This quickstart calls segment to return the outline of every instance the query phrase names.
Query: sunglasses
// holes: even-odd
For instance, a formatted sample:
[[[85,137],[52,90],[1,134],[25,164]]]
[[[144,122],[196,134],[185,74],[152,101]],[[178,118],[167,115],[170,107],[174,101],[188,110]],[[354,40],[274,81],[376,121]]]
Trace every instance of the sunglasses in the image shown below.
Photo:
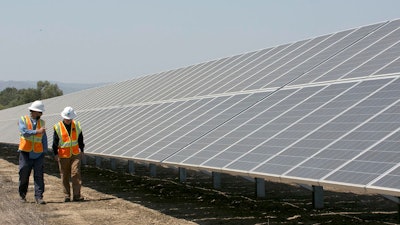
[[[42,114],[42,112],[41,112],[30,110],[30,112],[34,112]]]

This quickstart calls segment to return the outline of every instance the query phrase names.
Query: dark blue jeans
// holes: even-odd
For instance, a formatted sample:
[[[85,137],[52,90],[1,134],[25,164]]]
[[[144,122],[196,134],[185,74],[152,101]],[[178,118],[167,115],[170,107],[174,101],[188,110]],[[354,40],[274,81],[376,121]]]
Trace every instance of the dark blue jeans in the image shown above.
[[[43,198],[44,188],[45,188],[44,181],[44,153],[39,158],[35,159],[29,159],[29,153],[20,151],[19,156],[19,193],[22,198],[25,198],[28,190],[29,180],[30,175],[33,168],[34,174],[34,183],[35,199],[39,199]]]

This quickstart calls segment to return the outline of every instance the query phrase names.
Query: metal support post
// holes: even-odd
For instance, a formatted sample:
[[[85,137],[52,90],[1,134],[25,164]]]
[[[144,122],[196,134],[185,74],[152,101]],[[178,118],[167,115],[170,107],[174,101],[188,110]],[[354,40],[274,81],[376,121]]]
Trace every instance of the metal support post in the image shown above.
[[[323,198],[324,198],[323,193],[323,187],[321,186],[312,186],[313,190],[313,197],[312,199],[313,203],[313,207],[316,209],[320,209],[324,207],[324,203]]]
[[[265,188],[265,180],[262,178],[255,178],[256,188],[256,197],[259,198],[264,198],[266,197]]]
[[[220,189],[221,187],[221,173],[216,172],[212,172],[213,185],[214,189]]]
[[[184,168],[179,167],[179,181],[182,183],[186,182],[187,172],[186,174],[186,169]]]

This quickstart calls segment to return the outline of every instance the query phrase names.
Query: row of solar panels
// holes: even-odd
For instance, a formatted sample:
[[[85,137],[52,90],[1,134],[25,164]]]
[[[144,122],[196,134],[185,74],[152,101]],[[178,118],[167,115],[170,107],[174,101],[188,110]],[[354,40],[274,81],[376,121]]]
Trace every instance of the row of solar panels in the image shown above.
[[[282,89],[274,92],[260,92],[189,100],[82,112],[79,118],[85,121],[86,125],[96,129],[87,135],[87,142],[96,154],[172,164],[179,166],[236,172],[253,176],[271,178],[303,179],[312,184],[337,183],[345,183],[349,185],[385,188],[398,190],[400,186],[400,154],[398,150],[400,130],[400,80],[396,77],[366,80]]]
[[[354,187],[376,192],[399,195],[399,171],[400,153],[397,153],[399,124],[398,114],[400,58],[400,20],[394,20],[285,45],[195,65],[45,100],[47,112],[43,115],[49,127],[61,119],[59,113],[67,105],[73,106],[78,111],[78,119],[82,122],[88,153],[154,162],[186,167],[207,169],[266,178],[322,185],[340,185],[344,187]],[[17,116],[26,114],[28,104],[10,109],[0,111],[0,128],[11,131],[0,137],[0,142],[18,143]],[[51,144],[52,132],[47,133]]]

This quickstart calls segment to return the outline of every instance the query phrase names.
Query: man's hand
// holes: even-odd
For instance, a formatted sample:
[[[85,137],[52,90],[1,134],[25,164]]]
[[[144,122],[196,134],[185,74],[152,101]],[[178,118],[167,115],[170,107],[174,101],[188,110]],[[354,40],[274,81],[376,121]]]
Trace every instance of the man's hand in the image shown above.
[[[41,134],[45,133],[45,130],[47,130],[43,127],[39,128],[41,129],[36,130],[37,134]]]
[[[57,161],[58,163],[59,159],[58,155],[55,155],[54,157],[55,161]]]

